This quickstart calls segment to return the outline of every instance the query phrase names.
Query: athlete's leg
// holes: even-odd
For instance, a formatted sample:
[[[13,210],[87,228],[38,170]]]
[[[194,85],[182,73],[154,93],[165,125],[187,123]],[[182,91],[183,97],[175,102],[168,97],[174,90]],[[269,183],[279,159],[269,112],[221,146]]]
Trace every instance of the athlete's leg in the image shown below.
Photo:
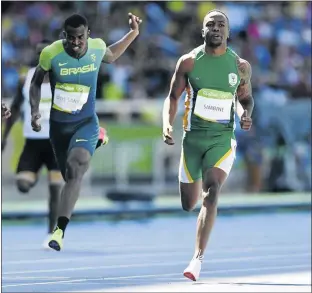
[[[48,234],[43,243],[43,248],[47,249],[51,248],[48,245],[52,234],[56,226],[57,221],[58,211],[61,193],[61,189],[63,180],[62,177],[61,172],[56,170],[55,171],[51,170],[53,171],[49,171],[49,188],[48,209]]]
[[[72,135],[71,128],[66,124],[53,121],[50,121],[50,141],[54,155],[54,158],[57,164],[57,166],[61,173],[63,180],[66,181],[66,169],[67,155],[70,143],[70,140]],[[55,208],[57,211],[55,217],[58,218],[60,205],[61,205],[61,200],[63,192],[58,190],[59,194],[58,198],[58,202],[56,205],[56,196],[52,196],[52,191],[54,195],[58,192],[50,185],[50,189],[51,195],[49,203],[49,209],[51,218],[51,226],[54,221],[52,218],[54,218],[54,214]],[[48,240],[47,246],[51,247],[50,243],[55,233],[56,228],[54,223],[53,225],[55,228],[52,235]],[[60,242],[58,245],[59,246],[57,250],[60,250],[61,244]],[[60,237],[61,239],[64,233],[60,233]],[[53,197],[53,203],[51,202]],[[56,224],[57,226],[57,219]],[[58,206],[58,208],[55,207]]]
[[[82,179],[84,175],[88,169],[91,158],[93,155],[98,142],[99,132],[99,123],[97,117],[94,117],[88,121],[78,128],[72,137],[70,142],[69,151],[66,164],[66,184],[64,185],[63,194],[61,200],[61,204],[59,216],[64,217],[70,219],[75,204],[79,196],[80,188]]]
[[[203,201],[198,217],[196,233],[196,241],[194,258],[202,259],[204,254],[209,237],[214,224],[217,213],[217,207],[218,197],[222,186],[227,176],[227,175],[223,170],[216,168],[211,168],[204,173],[203,188]]]
[[[22,193],[28,193],[30,189],[34,186],[37,180],[37,174],[33,172],[26,171],[22,171],[17,174],[16,183],[18,190]]]
[[[224,138],[218,138],[219,142],[213,141],[216,140],[212,138],[210,147],[203,157],[203,163],[202,167],[203,171],[203,202],[198,216],[196,234],[196,240],[194,256],[188,267],[184,270],[184,276],[194,281],[196,281],[199,277],[201,266],[201,261],[202,261],[209,237],[213,227],[217,213],[217,206],[218,198],[221,188],[231,169],[235,158],[235,153],[236,141],[231,139],[231,135],[226,135],[225,133]]]
[[[182,207],[184,211],[193,211],[195,207],[202,192],[202,180],[199,180],[192,183],[185,183],[180,181],[179,183],[179,187],[181,200]]]
[[[221,188],[227,177],[231,169],[235,159],[235,155],[236,141],[230,137],[225,136],[225,140],[220,141],[220,143],[215,145],[212,149],[207,152],[203,160],[203,201],[200,212],[198,217],[196,237],[196,244],[194,257],[200,259],[203,257],[206,247],[217,213],[217,208],[218,198]]]
[[[64,236],[65,231],[70,219],[75,205],[79,197],[82,179],[85,173],[88,169],[91,158],[95,150],[98,141],[99,133],[99,126],[97,116],[78,126],[70,141],[67,159],[66,162],[65,181],[66,181],[62,191],[57,223],[57,228],[54,232],[49,245],[52,248],[59,251],[62,245],[62,239]]]
[[[21,155],[19,161],[17,168],[16,183],[18,190],[23,193],[28,193],[31,188],[36,184],[37,180],[37,174],[42,164],[40,158],[37,154],[40,150],[36,144],[37,140],[30,140],[26,139],[24,147]]]
[[[62,175],[58,166],[50,140],[45,140],[43,143],[43,150],[41,154],[42,160],[46,166],[48,170],[49,191],[48,208],[49,206],[48,215],[48,234],[51,234],[55,228],[57,220],[59,203],[60,201],[61,189],[63,182]]]
[[[48,245],[52,248],[58,251],[62,248],[62,239],[64,236],[65,230],[71,216],[73,209],[78,198],[82,179],[84,174],[88,167],[91,156],[87,150],[83,148],[74,148],[69,151],[67,160],[66,171],[66,182],[63,188],[61,193],[61,197],[58,205],[58,209],[57,226],[53,233]]]
[[[75,147],[70,150],[67,161],[66,172],[66,182],[62,191],[62,195],[60,205],[59,213],[59,217],[65,217],[69,220],[71,216],[76,202],[79,196],[80,189],[83,176],[88,169],[91,156],[90,152],[86,149],[81,147]],[[58,227],[65,231],[65,227],[61,228],[58,222]]]
[[[51,234],[55,228],[56,227],[58,212],[59,205],[61,193],[61,189],[62,185],[58,183],[56,184],[50,182],[49,185],[49,201],[48,205],[49,209],[48,216],[48,234]]]

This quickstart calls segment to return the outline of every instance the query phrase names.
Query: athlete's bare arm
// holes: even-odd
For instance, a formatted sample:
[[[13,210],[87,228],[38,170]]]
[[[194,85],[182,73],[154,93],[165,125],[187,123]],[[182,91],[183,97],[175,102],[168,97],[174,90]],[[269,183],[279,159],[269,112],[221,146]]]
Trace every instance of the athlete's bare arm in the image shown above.
[[[187,85],[188,80],[187,73],[191,71],[194,65],[194,57],[192,54],[188,54],[182,56],[178,61],[173,75],[171,81],[170,86],[169,93],[164,102],[163,111],[163,134],[165,143],[170,145],[174,144],[172,136],[172,127],[177,113],[178,107],[178,102],[181,96]]]
[[[4,146],[8,136],[12,127],[18,119],[20,117],[21,109],[22,103],[23,105],[24,97],[22,91],[24,85],[25,79],[24,75],[23,77],[20,77],[17,90],[12,102],[11,107],[11,116],[6,120],[2,140],[2,150]]]
[[[135,39],[139,34],[139,25],[142,21],[140,18],[130,13],[128,14],[129,20],[130,31],[120,40],[113,44],[108,47],[107,48],[104,56],[102,61],[105,63],[112,63],[122,55],[129,46]]]
[[[39,107],[41,96],[41,86],[43,82],[45,76],[47,72],[39,65],[36,68],[35,72],[31,81],[30,92],[30,101],[31,111],[32,121],[31,123],[34,131],[39,132],[41,129],[41,125],[37,122],[40,118]]]
[[[251,117],[254,105],[254,100],[252,94],[252,88],[251,81],[252,71],[251,66],[248,61],[240,58],[238,60],[238,67],[241,80],[236,94],[238,99],[244,110],[247,110],[248,116]]]
[[[238,67],[239,73],[241,80],[236,93],[237,98],[238,102],[237,113],[241,120],[241,127],[245,130],[249,130],[251,126],[252,122],[251,117],[253,111],[254,105],[254,100],[252,94],[252,90],[251,79],[252,71],[251,66],[248,61],[244,60],[245,59],[238,58],[237,63],[238,61]]]

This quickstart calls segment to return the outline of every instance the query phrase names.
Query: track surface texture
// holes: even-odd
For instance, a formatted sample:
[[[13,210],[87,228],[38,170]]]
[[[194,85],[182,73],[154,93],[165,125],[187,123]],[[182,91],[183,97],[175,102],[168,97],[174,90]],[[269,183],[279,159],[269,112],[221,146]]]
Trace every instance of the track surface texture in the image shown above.
[[[11,224],[3,223],[2,232],[2,292],[132,292],[285,292],[311,292],[311,214],[307,212],[293,212],[291,213],[268,213],[249,215],[218,216],[204,259],[200,279],[195,283],[183,277],[183,271],[192,257],[195,238],[196,213],[181,217],[159,217],[143,220],[71,222],[67,229],[64,242],[64,249],[60,252],[41,249],[46,227],[44,223],[32,224]]]

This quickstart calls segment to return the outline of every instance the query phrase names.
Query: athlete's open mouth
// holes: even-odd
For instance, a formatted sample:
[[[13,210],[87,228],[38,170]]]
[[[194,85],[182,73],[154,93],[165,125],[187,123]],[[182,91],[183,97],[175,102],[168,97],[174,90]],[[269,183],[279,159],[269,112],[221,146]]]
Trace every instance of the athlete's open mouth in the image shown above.
[[[71,48],[75,51],[77,51],[81,48],[78,46],[74,46]]]

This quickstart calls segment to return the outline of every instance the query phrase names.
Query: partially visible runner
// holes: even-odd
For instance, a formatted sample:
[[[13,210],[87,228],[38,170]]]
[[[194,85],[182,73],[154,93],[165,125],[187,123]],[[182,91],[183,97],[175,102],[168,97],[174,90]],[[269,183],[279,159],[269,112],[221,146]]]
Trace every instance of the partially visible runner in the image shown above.
[[[11,116],[11,112],[9,108],[4,104],[6,103],[2,103],[1,106],[1,113],[2,119],[4,118],[6,119],[10,117]]]
[[[35,186],[39,176],[39,172],[44,164],[48,170],[49,188],[48,230],[48,237],[43,244],[44,248],[48,248],[48,243],[56,224],[61,187],[63,183],[62,176],[58,167],[49,138],[49,121],[52,98],[49,76],[45,76],[41,86],[40,97],[40,106],[42,129],[39,133],[32,130],[31,123],[31,111],[29,101],[29,92],[31,80],[35,72],[35,68],[30,68],[26,76],[21,76],[19,82],[16,94],[11,105],[11,117],[6,120],[1,147],[3,152],[11,129],[22,113],[24,122],[23,125],[23,133],[25,140],[24,147],[18,163],[16,181],[18,190],[23,193],[28,193],[31,188]],[[37,44],[36,51],[38,57],[44,47],[51,44],[49,40],[44,40]]]
[[[178,108],[178,101],[184,90],[186,91],[185,112],[183,119],[183,126],[184,130],[179,171],[179,184],[182,207],[186,212],[194,209],[200,196],[203,200],[197,224],[195,252],[189,265],[184,272],[184,276],[194,281],[198,280],[206,247],[217,213],[217,201],[222,186],[230,172],[235,159],[236,143],[234,132],[235,126],[234,119],[235,109],[239,117],[242,129],[249,131],[252,123],[251,115],[254,105],[251,88],[251,65],[245,60],[240,58],[234,51],[227,47],[227,40],[229,36],[229,22],[227,16],[220,11],[213,10],[206,15],[203,22],[202,36],[205,43],[179,59],[171,81],[169,94],[164,103],[163,114],[163,135],[165,143],[171,145],[175,143],[172,137],[173,124]]]
[[[128,14],[130,31],[119,41],[108,47],[101,38],[90,38],[90,32],[87,19],[79,14],[75,14],[66,19],[64,23],[64,39],[55,42],[43,50],[31,84],[30,93],[31,112],[32,118],[31,125],[35,131],[41,131],[39,106],[40,98],[40,87],[45,75],[49,72],[52,91],[52,104],[50,120],[50,137],[55,154],[64,179],[66,183],[62,191],[58,221],[49,244],[51,248],[58,251],[62,249],[64,234],[80,192],[82,179],[89,166],[90,161],[96,148],[107,143],[108,139],[104,129],[99,129],[99,121],[95,111],[96,89],[98,74],[102,62],[111,63],[121,56],[127,48],[139,34],[139,25],[142,21],[132,13]]]

